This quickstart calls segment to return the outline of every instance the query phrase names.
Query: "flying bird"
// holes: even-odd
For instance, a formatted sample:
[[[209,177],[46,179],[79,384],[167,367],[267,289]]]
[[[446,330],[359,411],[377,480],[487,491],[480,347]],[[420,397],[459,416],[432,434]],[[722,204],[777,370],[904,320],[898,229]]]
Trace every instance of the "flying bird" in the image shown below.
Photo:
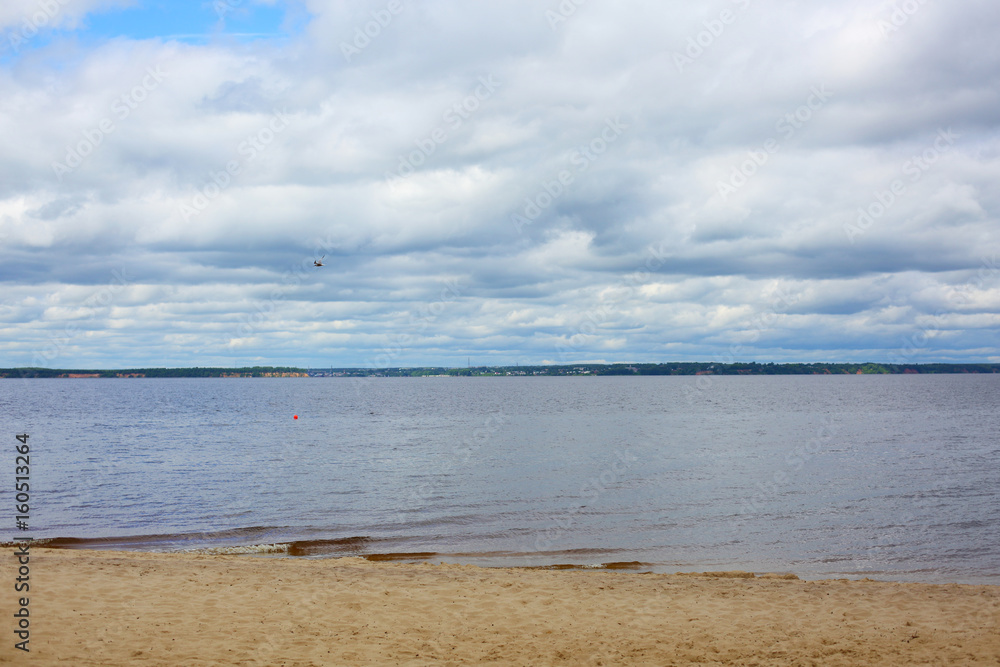
[[[325,266],[323,259],[325,259],[325,255],[324,255],[318,260],[314,260],[314,267],[321,267]]]

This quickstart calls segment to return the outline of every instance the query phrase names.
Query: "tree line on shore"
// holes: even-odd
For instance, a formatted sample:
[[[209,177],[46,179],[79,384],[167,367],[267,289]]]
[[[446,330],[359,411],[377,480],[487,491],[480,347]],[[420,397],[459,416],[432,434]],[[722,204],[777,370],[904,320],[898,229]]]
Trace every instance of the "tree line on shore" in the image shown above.
[[[205,367],[183,368],[150,368],[106,370],[27,368],[0,369],[0,378],[80,378],[263,377],[365,377],[496,376],[679,375],[733,375],[898,374],[1000,373],[1000,364],[969,363],[965,364],[930,363],[926,364],[830,363],[756,363],[673,362],[669,363],[643,363],[483,366],[460,368],[436,367],[362,368],[307,368],[262,366],[235,368]]]

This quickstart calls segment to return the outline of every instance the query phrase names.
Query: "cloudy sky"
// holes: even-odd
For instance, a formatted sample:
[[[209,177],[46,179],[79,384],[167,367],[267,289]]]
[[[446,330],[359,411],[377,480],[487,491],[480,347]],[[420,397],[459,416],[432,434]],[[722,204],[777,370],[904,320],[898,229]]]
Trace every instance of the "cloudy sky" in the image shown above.
[[[69,368],[218,365],[394,366],[687,360],[763,361],[1000,362],[1000,6],[993,0],[820,1],[524,0],[303,0],[5,0],[0,12],[0,365]]]

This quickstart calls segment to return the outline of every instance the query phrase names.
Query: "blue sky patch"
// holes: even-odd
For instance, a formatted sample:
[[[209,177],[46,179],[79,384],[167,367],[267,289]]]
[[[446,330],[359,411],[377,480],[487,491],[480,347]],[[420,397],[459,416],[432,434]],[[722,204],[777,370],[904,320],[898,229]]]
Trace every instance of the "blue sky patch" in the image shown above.
[[[257,37],[278,37],[283,35],[282,26],[285,14],[284,6],[265,6],[251,3],[246,0],[225,0],[174,2],[148,0],[130,8],[93,15],[87,19],[87,33],[93,37],[104,39],[123,37],[134,39],[167,38],[178,39],[205,39],[221,33],[234,36]]]
[[[88,14],[76,29],[48,29],[49,17],[32,25],[30,16],[23,22],[4,28],[0,54],[0,60],[8,60],[25,51],[43,48],[60,38],[73,37],[85,46],[120,38],[135,40],[160,39],[198,43],[221,37],[243,41],[262,39],[286,38],[301,28],[303,21],[286,21],[287,6],[283,3],[270,6],[253,3],[248,0],[194,0],[186,1],[146,0],[124,8],[117,8]]]

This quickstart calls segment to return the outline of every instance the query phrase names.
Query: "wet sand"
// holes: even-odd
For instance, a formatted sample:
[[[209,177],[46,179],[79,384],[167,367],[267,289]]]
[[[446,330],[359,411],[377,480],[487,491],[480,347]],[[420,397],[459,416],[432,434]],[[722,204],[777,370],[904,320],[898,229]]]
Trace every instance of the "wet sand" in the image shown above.
[[[14,648],[17,598],[26,594],[13,592],[17,561],[9,555],[0,565],[2,632],[0,662],[40,665],[425,665],[429,664],[566,665],[1000,665],[1000,587],[832,580],[810,581],[735,573],[706,576],[642,574],[617,571],[489,569],[468,566],[371,562],[358,558],[313,560],[238,556],[32,549],[30,560],[30,656]]]

